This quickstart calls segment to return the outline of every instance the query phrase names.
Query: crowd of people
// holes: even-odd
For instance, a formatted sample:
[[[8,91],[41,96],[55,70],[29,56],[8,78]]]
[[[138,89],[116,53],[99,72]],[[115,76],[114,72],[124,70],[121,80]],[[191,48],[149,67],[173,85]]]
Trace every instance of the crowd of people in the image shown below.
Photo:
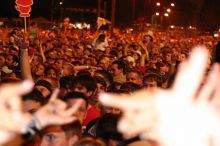
[[[10,145],[57,146],[147,146],[201,145],[209,146],[203,138],[209,138],[216,127],[217,115],[213,114],[209,108],[203,108],[203,103],[209,107],[208,100],[214,103],[213,107],[218,110],[218,92],[216,88],[219,84],[219,68],[216,64],[212,70],[216,52],[215,46],[218,39],[207,33],[193,33],[186,30],[165,30],[150,29],[143,31],[137,31],[119,30],[114,32],[106,30],[61,29],[59,28],[43,29],[32,23],[26,32],[21,28],[0,28],[0,82],[1,86],[0,113],[1,120],[0,129],[0,144],[14,143]],[[202,128],[208,124],[212,126],[202,129],[200,135],[194,141],[190,138],[197,134],[195,129]],[[203,47],[194,51],[191,49],[199,45]],[[197,108],[187,108],[195,104]],[[164,121],[158,123],[158,117]],[[5,116],[4,112],[12,113]],[[118,120],[123,117],[118,126]],[[205,119],[209,116],[209,123]],[[209,143],[215,143],[215,139]],[[202,74],[206,74],[205,79]]]

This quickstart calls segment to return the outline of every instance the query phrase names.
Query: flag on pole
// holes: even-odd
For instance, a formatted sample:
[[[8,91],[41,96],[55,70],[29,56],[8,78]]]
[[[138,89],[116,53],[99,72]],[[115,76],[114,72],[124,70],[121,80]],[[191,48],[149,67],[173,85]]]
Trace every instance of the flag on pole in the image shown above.
[[[33,6],[33,0],[16,0],[15,2],[16,6],[15,4],[15,9],[20,12],[20,13],[19,17],[23,17],[24,19],[25,33],[27,32],[27,25],[26,18],[29,17],[30,17],[31,7],[32,4]]]
[[[17,0],[15,1],[16,5],[15,6],[16,10],[20,12],[20,15],[18,16],[23,17],[30,17],[31,7],[32,4],[33,6],[33,0]]]
[[[101,27],[101,26],[109,24],[110,24],[112,23],[108,20],[104,18],[98,17],[97,20],[97,29],[100,29]]]

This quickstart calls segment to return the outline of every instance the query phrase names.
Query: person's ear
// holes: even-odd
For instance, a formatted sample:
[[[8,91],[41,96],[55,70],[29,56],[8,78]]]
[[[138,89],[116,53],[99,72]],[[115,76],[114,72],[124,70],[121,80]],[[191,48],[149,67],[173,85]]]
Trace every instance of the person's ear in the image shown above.
[[[89,97],[91,97],[93,95],[93,91],[87,91],[86,95]]]
[[[79,137],[77,135],[73,135],[73,136],[69,138],[69,145],[72,146],[79,140]]]

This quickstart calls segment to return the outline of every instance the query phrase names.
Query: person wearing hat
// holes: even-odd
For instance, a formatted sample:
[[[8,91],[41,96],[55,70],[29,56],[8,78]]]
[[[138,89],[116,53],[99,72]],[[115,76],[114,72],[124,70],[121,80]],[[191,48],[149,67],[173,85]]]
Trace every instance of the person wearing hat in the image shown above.
[[[143,44],[149,52],[152,52],[155,47],[155,45],[153,41],[154,41],[153,38],[153,34],[149,33],[148,33],[144,35],[143,38],[142,42]]]

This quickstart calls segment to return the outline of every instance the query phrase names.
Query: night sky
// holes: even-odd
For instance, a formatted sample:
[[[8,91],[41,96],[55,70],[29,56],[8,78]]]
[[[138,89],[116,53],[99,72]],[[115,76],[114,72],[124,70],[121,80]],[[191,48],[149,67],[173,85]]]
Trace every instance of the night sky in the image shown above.
[[[186,26],[193,25],[197,25],[206,28],[216,27],[220,27],[220,7],[219,9],[220,4],[220,0],[172,0],[177,4],[171,15],[168,21],[169,24],[179,25]],[[132,19],[132,0],[117,0],[116,13],[117,15],[116,20],[116,24],[120,25],[123,24],[127,24],[131,23]],[[49,19],[50,17],[51,0],[34,0],[34,4],[32,7],[31,17],[33,18],[37,17],[42,16]],[[153,12],[153,6],[158,1],[154,0],[136,0],[136,7],[135,14],[136,18],[142,16],[148,16],[150,11]],[[15,0],[0,0],[0,17],[12,18],[13,17],[18,17],[18,12],[14,8],[14,4]],[[82,8],[96,7],[97,3],[97,0],[65,0],[65,6],[68,7],[84,7]],[[80,14],[76,14],[78,15],[74,15],[75,19],[79,20],[83,18],[87,19],[91,19],[93,18],[86,15]],[[110,17],[110,9],[111,5],[110,0],[106,0],[109,1],[107,6],[109,11],[106,17]],[[55,16],[59,17],[58,7],[55,11]],[[55,4],[59,7],[59,0],[55,0]],[[169,0],[163,0],[163,3],[168,3]],[[66,16],[73,14],[65,13]]]

